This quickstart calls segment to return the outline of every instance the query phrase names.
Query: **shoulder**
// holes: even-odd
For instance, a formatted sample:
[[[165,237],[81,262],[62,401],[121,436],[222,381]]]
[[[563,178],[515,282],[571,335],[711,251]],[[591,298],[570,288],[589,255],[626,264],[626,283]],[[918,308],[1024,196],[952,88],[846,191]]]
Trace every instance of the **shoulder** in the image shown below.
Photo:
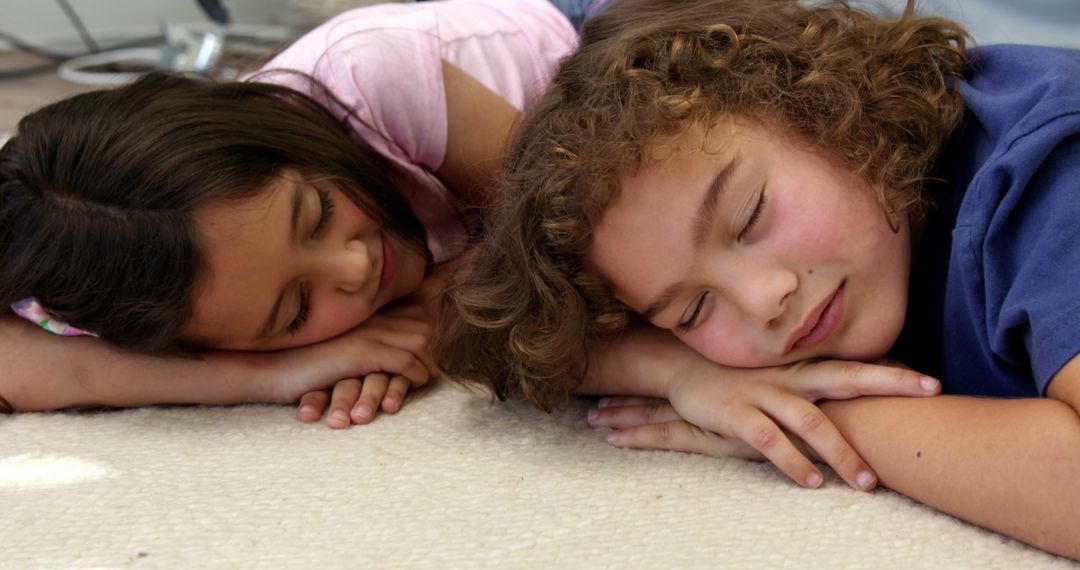
[[[443,58],[463,68],[458,60],[461,50],[496,46],[510,42],[524,43],[532,50],[558,50],[561,57],[576,44],[576,33],[564,16],[546,0],[458,0],[453,2],[403,3],[378,4],[346,11],[306,34],[268,63],[263,69],[293,69],[315,74],[324,66],[342,57],[365,60],[368,65],[392,64],[398,73],[418,54],[426,59]]]
[[[1062,155],[1074,152],[1075,146],[1067,142],[1080,133],[1080,50],[1039,46],[995,45],[972,50],[969,69],[960,85],[967,111],[961,134],[951,155],[945,158],[955,163],[954,187],[964,194],[964,202],[992,208],[1008,200],[1006,194],[1028,192],[1032,185],[1045,181],[1046,167],[1060,168]]]
[[[991,45],[969,51],[969,67],[960,86],[966,107],[982,127],[1001,144],[1007,144],[1034,131],[1048,127],[1053,128],[1056,119],[1080,113],[1080,50],[1075,49],[1022,45]]]

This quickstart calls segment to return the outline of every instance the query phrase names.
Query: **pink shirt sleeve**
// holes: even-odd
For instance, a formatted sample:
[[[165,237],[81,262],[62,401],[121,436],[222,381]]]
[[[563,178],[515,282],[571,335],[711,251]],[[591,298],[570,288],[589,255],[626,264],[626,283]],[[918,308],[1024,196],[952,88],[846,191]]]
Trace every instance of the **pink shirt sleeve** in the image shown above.
[[[442,166],[447,146],[447,117],[442,71],[443,59],[460,68],[519,109],[541,93],[556,70],[559,59],[576,46],[577,34],[563,15],[546,0],[455,0],[414,4],[386,4],[356,9],[342,14],[300,39],[263,68],[267,70],[288,69],[311,74],[357,115],[349,120],[358,135],[394,163],[400,172],[400,187],[429,234],[428,245],[436,263],[459,254],[478,221],[467,215],[455,195],[432,173]],[[304,89],[302,82],[283,74],[268,77]]]

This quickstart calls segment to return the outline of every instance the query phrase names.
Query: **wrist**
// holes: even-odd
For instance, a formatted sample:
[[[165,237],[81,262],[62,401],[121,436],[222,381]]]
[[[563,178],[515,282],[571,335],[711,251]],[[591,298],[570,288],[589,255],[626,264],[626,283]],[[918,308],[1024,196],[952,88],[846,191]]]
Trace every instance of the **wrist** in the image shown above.
[[[280,355],[274,352],[214,351],[203,354],[202,358],[209,364],[223,389],[218,395],[223,404],[246,403],[290,403],[285,400],[284,388],[279,367]]]

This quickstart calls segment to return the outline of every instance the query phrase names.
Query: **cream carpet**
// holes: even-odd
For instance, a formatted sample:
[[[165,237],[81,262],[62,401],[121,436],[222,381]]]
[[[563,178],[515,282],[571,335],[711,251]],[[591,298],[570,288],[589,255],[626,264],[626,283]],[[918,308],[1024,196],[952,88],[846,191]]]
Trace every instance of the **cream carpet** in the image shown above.
[[[519,405],[491,404],[488,398],[444,382],[413,395],[400,415],[379,417],[372,425],[342,431],[297,423],[290,407],[186,408],[0,416],[0,568],[358,568],[362,567],[635,568],[839,568],[1078,568],[1075,564],[938,513],[884,489],[865,495],[848,489],[833,475],[821,490],[800,490],[769,465],[665,452],[638,452],[608,447],[602,433],[585,427],[585,403],[555,417]]]

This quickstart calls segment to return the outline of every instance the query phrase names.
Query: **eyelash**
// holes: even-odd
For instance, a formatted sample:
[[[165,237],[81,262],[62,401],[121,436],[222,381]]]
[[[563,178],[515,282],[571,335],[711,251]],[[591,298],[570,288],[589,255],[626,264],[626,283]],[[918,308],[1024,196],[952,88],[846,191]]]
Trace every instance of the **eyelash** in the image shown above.
[[[310,304],[309,303],[309,292],[306,284],[300,284],[300,306],[296,318],[291,322],[287,328],[288,334],[292,335],[296,333],[302,328],[306,321],[308,316]]]
[[[300,305],[296,318],[287,326],[287,333],[291,335],[296,334],[303,326],[307,320],[310,308],[310,296],[306,285],[301,284],[300,293],[301,298]],[[317,189],[317,194],[320,204],[320,212],[319,219],[313,232],[311,237],[317,237],[323,230],[326,224],[332,216],[334,205],[327,192]]]
[[[329,198],[329,193],[321,190],[317,190],[317,194],[320,202],[320,216],[312,235],[314,237],[318,236],[322,231],[332,215],[334,207],[334,202]]]
[[[702,310],[709,293],[705,292],[700,297],[690,317],[684,322],[679,324],[680,333],[684,334],[688,333],[692,329],[693,329]]]
[[[737,237],[737,240],[741,242],[743,240],[747,237],[749,233],[758,222],[763,212],[767,198],[763,190],[750,218]]]
[[[749,233],[759,221],[765,207],[766,197],[763,191],[750,218],[737,237],[740,242],[747,237]],[[698,318],[708,297],[708,291],[699,296],[696,306],[690,316],[686,321],[679,324],[679,329],[682,334],[686,334],[696,326]]]

